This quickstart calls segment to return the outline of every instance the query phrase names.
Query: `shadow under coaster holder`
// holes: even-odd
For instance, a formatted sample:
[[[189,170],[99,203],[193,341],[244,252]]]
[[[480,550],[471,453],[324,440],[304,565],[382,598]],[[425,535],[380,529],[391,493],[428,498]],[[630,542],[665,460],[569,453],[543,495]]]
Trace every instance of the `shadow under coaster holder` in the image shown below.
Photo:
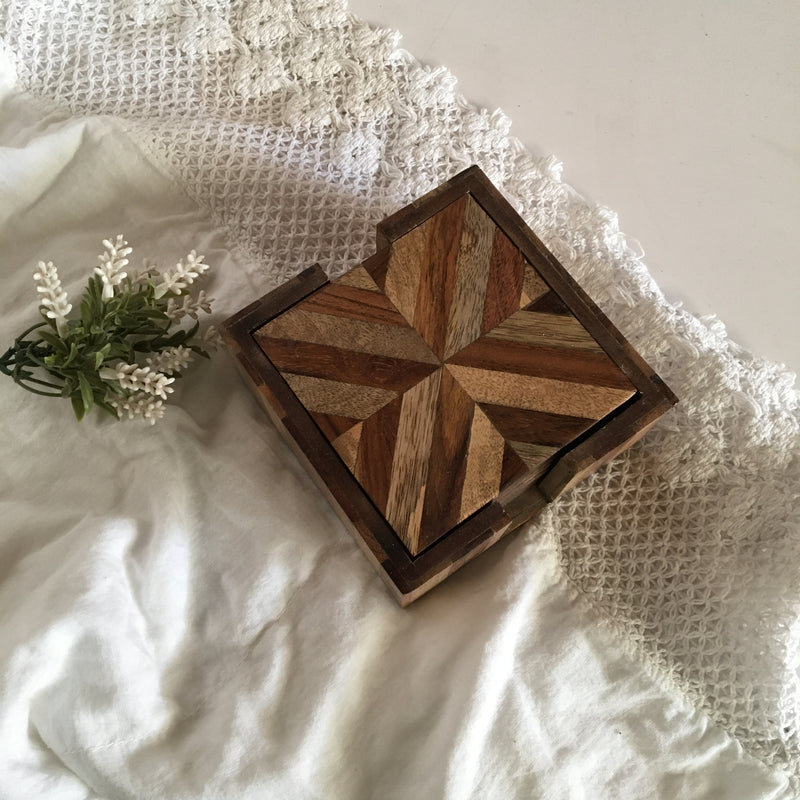
[[[477,167],[470,168],[377,225],[377,254],[331,282],[319,266],[311,267],[231,317],[224,325],[225,340],[268,413],[401,604],[409,604],[636,441],[678,400],[590,299]]]

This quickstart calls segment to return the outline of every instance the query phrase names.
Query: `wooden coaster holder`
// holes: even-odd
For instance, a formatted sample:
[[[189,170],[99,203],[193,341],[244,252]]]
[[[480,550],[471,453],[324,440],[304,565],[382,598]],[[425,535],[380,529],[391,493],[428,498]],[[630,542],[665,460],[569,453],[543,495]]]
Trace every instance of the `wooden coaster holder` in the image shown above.
[[[678,400],[553,256],[477,167],[472,167],[377,225],[377,253],[333,282],[315,265],[232,316],[223,326],[227,344],[272,419],[402,606],[409,604],[640,438]]]

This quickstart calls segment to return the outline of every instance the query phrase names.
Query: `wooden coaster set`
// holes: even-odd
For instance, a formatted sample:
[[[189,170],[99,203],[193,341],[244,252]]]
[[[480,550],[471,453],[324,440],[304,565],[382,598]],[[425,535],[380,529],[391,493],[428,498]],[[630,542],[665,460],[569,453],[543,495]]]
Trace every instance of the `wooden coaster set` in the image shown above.
[[[332,282],[314,265],[225,322],[225,339],[270,415],[402,605],[407,605],[637,440],[678,400],[595,305],[476,166],[471,168],[377,225],[377,254]]]

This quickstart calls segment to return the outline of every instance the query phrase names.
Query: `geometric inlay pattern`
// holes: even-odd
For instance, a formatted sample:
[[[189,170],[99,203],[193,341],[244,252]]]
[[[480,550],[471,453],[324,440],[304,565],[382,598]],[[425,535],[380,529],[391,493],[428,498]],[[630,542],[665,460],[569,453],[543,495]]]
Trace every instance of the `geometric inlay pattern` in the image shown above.
[[[637,390],[483,208],[468,193],[393,242],[385,252],[316,291],[257,330],[254,338],[413,557],[429,547],[507,488],[537,480],[563,448],[632,397]]]

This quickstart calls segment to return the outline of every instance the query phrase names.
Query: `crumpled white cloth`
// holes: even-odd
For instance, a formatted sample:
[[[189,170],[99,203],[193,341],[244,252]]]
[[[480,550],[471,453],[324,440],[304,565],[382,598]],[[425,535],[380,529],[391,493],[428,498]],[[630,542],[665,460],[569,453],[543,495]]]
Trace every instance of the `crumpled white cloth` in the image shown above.
[[[596,615],[562,577],[554,540],[529,529],[500,544],[411,608],[401,611],[262,412],[225,353],[188,374],[166,418],[154,427],[90,417],[77,425],[68,403],[28,395],[6,380],[0,383],[2,474],[0,491],[0,796],[7,798],[382,798],[565,798],[790,797],[788,780],[750,757],[729,736],[645,674],[641,666],[623,654]],[[31,273],[38,257],[53,258],[73,296],[84,285],[101,239],[123,231],[138,253],[166,263],[196,246],[215,267],[209,288],[222,312],[232,311],[259,291],[255,266],[234,253],[204,214],[173,190],[112,120],[80,120],[8,92],[0,105],[0,238],[3,292],[0,337],[7,343],[36,313]]]
[[[480,163],[681,396],[682,404],[639,446],[564,499],[536,525],[495,548],[407,611],[398,610],[223,355],[188,377],[166,419],[154,429],[93,418],[76,425],[68,404],[34,397],[1,381],[0,584],[0,797],[203,797],[442,798],[793,796],[789,777],[752,757],[789,769],[797,762],[797,546],[798,400],[789,375],[738,350],[715,322],[700,322],[665,302],[606,210],[590,208],[559,182],[555,163],[536,163],[508,137],[506,120],[464,107],[446,74],[426,71],[396,51],[396,41],[347,18],[340,3],[271,3],[210,4],[200,13],[177,3],[55,4],[11,1],[0,13],[8,50],[0,119],[0,233],[2,282],[0,342],[6,343],[36,318],[32,273],[38,258],[53,259],[73,296],[84,286],[101,240],[122,231],[141,255],[167,264],[195,246],[217,269],[210,288],[222,318],[314,259],[339,272],[370,251],[374,221],[472,161]],[[275,30],[293,46],[274,49]],[[111,26],[96,21],[125,8]],[[315,93],[329,79],[338,91]]]

